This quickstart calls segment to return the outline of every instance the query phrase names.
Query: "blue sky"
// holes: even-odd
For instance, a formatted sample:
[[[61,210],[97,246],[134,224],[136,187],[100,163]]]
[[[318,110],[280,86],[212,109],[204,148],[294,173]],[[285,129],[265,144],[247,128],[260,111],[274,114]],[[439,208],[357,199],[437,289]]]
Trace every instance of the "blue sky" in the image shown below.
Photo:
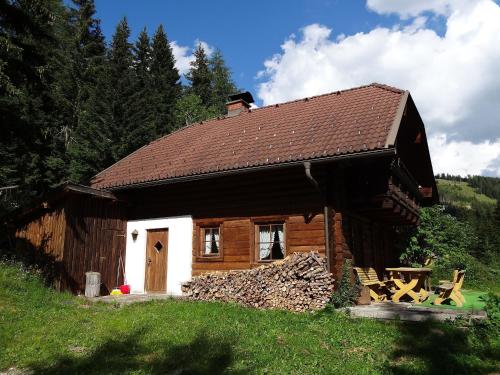
[[[162,23],[172,44],[179,68],[183,73],[188,69],[195,43],[200,40],[210,48],[221,48],[238,87],[251,91],[259,106],[275,103],[376,82],[384,83],[409,90],[425,123],[435,172],[500,176],[500,73],[500,9],[499,0],[288,0],[240,2],[228,1],[96,0],[97,16],[102,20],[102,28],[109,42],[120,19],[127,16],[132,32],[131,42],[145,26],[150,34]]]
[[[391,25],[397,20],[396,16],[382,16],[367,9],[364,1],[335,0],[329,1],[322,0],[264,1],[240,2],[230,1],[169,1],[151,0],[147,1],[127,0],[96,0],[97,15],[102,21],[102,28],[109,42],[120,19],[126,16],[131,28],[133,41],[144,26],[151,35],[158,25],[163,24],[170,40],[174,41],[183,46],[192,46],[195,40],[203,40],[211,46],[220,48],[233,72],[235,80],[240,87],[256,93],[256,73],[263,69],[263,61],[279,51],[279,46],[292,34],[309,24],[319,23],[333,28],[335,34],[352,34],[362,31],[367,31],[378,25]]]

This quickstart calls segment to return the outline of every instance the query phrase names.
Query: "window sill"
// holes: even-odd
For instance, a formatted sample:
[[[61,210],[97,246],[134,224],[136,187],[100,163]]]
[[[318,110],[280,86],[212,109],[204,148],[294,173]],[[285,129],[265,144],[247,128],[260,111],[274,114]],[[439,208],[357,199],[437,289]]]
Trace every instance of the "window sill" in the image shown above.
[[[265,260],[257,260],[254,262],[259,263],[271,263],[285,259],[283,258],[279,259]]]
[[[197,262],[208,262],[223,261],[223,255],[221,254],[219,255],[209,255],[201,256],[199,255],[195,257]]]

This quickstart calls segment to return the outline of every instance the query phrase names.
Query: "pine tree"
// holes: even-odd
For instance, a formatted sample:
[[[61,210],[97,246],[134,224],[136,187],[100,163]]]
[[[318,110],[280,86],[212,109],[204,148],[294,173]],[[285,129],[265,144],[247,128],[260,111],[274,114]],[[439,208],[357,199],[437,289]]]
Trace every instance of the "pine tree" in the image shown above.
[[[112,92],[108,78],[108,69],[105,67],[97,72],[95,89],[90,94],[89,98],[82,104],[82,112],[79,119],[79,124],[69,148],[69,152],[71,157],[70,170],[70,176],[73,181],[83,183],[87,183],[91,177],[111,164],[116,160],[113,154],[112,149],[117,141],[113,139],[111,126],[113,116],[108,94]]]
[[[202,103],[205,107],[209,107],[211,104],[212,94],[211,96],[212,75],[210,70],[209,63],[206,53],[201,43],[197,47],[194,53],[195,59],[191,63],[191,67],[186,77],[190,82],[191,86],[190,91],[202,99]]]
[[[495,206],[494,216],[497,227],[500,231],[500,199],[497,199],[496,208]]]
[[[74,43],[73,57],[73,72],[77,87],[76,106],[76,116],[81,115],[80,111],[81,103],[85,102],[91,95],[95,84],[98,71],[102,69],[105,59],[106,50],[103,35],[100,26],[100,20],[95,17],[95,7],[94,0],[72,0],[78,7],[76,15],[76,31]]]
[[[154,139],[155,135],[154,110],[154,104],[152,98],[153,95],[151,75],[151,49],[150,40],[145,28],[139,35],[139,36],[134,48],[134,67],[136,79],[135,78],[130,104],[130,116],[128,124],[130,127],[125,130],[123,137],[124,153],[127,154],[134,151]]]
[[[170,44],[161,24],[156,31],[152,42],[151,65],[150,75],[151,79],[152,94],[151,98],[154,108],[154,125],[157,136],[169,133],[175,128],[175,124],[174,109],[181,92],[180,79],[179,73],[175,65],[175,59]]]
[[[135,72],[133,66],[133,59],[132,46],[129,42],[130,30],[125,18],[118,23],[111,45],[106,55],[104,64],[96,64],[94,72],[95,83],[93,89],[89,91],[89,98],[83,103],[77,131],[70,147],[71,159],[71,176],[74,180],[85,183],[95,174],[125,156],[129,151],[126,137],[127,133],[132,127],[130,116],[133,90],[135,86]]]
[[[105,162],[110,158],[105,156],[106,152],[96,155],[96,150],[108,149],[110,143],[100,138],[96,130],[103,118],[101,99],[103,87],[101,80],[105,77],[106,50],[103,36],[100,26],[100,22],[95,16],[95,6],[93,0],[72,0],[78,8],[72,10],[70,22],[72,26],[69,38],[69,59],[61,69],[62,72],[66,72],[66,81],[65,91],[69,106],[68,114],[65,116],[66,124],[64,135],[69,160],[69,175],[71,180],[78,182],[85,182],[103,166],[98,160]]]
[[[108,61],[107,77],[108,83],[107,88],[109,91],[108,102],[111,118],[107,125],[109,129],[109,134],[112,144],[111,148],[114,161],[118,160],[125,156],[131,151],[131,147],[126,143],[127,133],[134,125],[130,120],[132,99],[136,76],[133,67],[133,59],[132,45],[129,41],[130,31],[126,18],[123,18],[118,24],[112,40],[111,49],[109,52]]]
[[[59,0],[19,0],[14,2],[2,0],[0,6],[2,13],[0,20],[0,87],[0,146],[0,186],[19,185],[29,192],[25,197],[42,192],[49,186],[57,182],[59,176],[54,176],[46,170],[49,157],[54,154],[52,138],[56,132],[54,117],[57,108],[52,90],[55,68],[53,64],[52,56],[57,54],[59,44],[57,30],[61,25],[65,11]]]
[[[149,37],[146,28],[144,28],[139,35],[136,43],[134,49],[134,66],[137,75],[140,80],[146,82],[149,76],[151,65],[151,45]]]
[[[209,61],[209,65],[210,67],[212,80],[211,87],[211,106],[214,107],[218,115],[222,115],[226,113],[226,104],[229,95],[234,94],[237,90],[237,89],[232,79],[230,70],[227,66],[225,62],[221,51],[218,48],[211,57]]]

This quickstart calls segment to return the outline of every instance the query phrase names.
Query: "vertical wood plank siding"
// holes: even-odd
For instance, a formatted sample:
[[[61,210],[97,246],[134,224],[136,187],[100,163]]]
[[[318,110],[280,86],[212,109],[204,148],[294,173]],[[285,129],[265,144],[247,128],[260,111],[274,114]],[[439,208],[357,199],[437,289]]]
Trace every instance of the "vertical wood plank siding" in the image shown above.
[[[17,240],[16,247],[18,251],[35,251],[39,255],[43,255],[56,262],[62,261],[65,236],[65,216],[63,207],[60,206],[54,209],[45,209],[40,215],[36,215],[23,225],[16,230],[16,238]]]
[[[66,237],[64,255],[64,267],[68,270],[67,287],[75,292],[83,292],[85,285],[85,271],[95,271],[101,273],[102,293],[108,293],[115,287],[124,282],[122,272],[119,268],[119,258],[125,263],[125,241],[126,221],[125,210],[122,203],[85,196],[75,196],[67,201],[67,216]]]
[[[85,287],[85,271],[96,271],[101,273],[103,288],[102,292],[106,293],[117,284],[117,275],[119,284],[123,281],[121,272],[117,274],[118,266],[118,261],[121,255],[124,262],[126,221],[124,207],[117,202],[84,195],[69,195],[60,201],[56,208],[40,210],[26,219],[24,224],[18,227],[16,234],[16,247],[18,251],[30,251],[38,263],[45,264],[51,263],[55,268],[57,275],[55,285],[57,289],[67,289],[76,293],[83,292]]]
[[[63,264],[66,219],[64,207],[60,205],[54,208],[44,209],[37,213],[31,214],[18,226],[15,234],[16,238],[16,250],[25,256],[40,267],[48,281],[50,281],[57,290],[61,290],[65,272]]]

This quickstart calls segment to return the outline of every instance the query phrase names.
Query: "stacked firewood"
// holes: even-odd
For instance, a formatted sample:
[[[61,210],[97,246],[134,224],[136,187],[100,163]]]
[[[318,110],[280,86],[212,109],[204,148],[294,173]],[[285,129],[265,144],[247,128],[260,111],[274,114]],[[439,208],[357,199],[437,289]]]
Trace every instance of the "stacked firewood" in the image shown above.
[[[247,306],[258,308],[283,309],[295,311],[321,310],[330,299],[334,288],[334,280],[331,274],[327,271],[325,258],[320,256],[315,252],[308,253],[295,253],[282,260],[248,270],[238,270],[205,274],[195,277],[189,282],[185,283],[182,288],[184,295],[189,299],[198,300],[234,302]]]

